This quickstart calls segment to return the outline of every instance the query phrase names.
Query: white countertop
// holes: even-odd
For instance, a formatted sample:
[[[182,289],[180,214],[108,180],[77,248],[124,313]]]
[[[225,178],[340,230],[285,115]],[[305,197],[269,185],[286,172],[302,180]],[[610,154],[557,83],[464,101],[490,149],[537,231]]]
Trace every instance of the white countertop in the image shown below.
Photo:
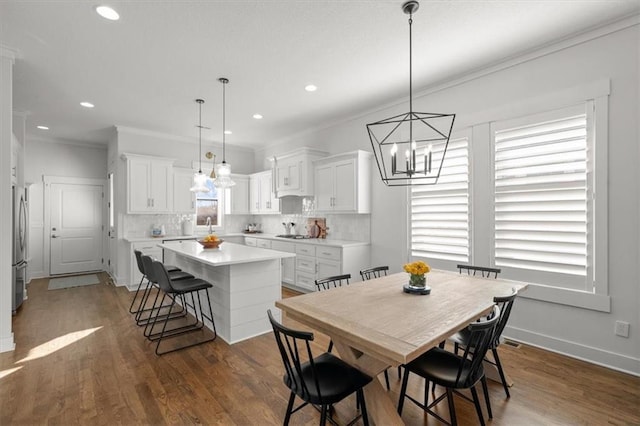
[[[157,244],[161,248],[212,266],[218,266],[247,263],[268,260],[295,257],[295,254],[275,250],[252,247],[226,242],[222,243],[217,249],[205,249],[198,243],[194,241],[186,241],[182,242],[170,242]]]
[[[311,238],[288,238],[276,237],[276,234],[258,233],[253,233],[251,234],[241,234],[247,237],[253,237],[261,239],[268,239],[272,240],[306,244],[326,246],[341,247],[365,246],[370,244],[369,242],[359,241],[354,241],[333,239],[329,238],[325,239]],[[232,235],[238,235],[237,233]]]
[[[156,237],[146,236],[135,236],[125,237],[124,240],[131,243],[139,242],[160,241],[160,242],[170,240],[196,239],[198,237],[194,235],[189,236],[181,235],[167,235],[163,236]]]

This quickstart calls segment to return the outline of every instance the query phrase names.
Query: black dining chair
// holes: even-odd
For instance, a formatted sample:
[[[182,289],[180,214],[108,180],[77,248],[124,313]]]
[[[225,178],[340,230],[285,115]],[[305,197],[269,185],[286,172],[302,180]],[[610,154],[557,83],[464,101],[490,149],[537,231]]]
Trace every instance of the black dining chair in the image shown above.
[[[312,332],[294,330],[284,326],[274,319],[271,310],[267,310],[268,315],[285,369],[283,380],[285,384],[290,390],[290,395],[283,424],[288,425],[292,414],[309,404],[319,407],[321,415],[320,420],[320,425],[325,425],[328,420],[335,425],[331,417],[331,406],[341,401],[352,394],[356,394],[357,404],[360,408],[360,413],[350,424],[361,418],[365,426],[369,424],[363,389],[373,379],[327,351],[315,358],[312,353],[310,343],[315,338]],[[304,402],[294,409],[296,396]]]
[[[153,273],[163,294],[160,305],[164,304],[165,297],[170,297],[170,304],[168,314],[164,316],[160,332],[152,332],[160,317],[158,312],[150,324],[147,336],[151,341],[156,341],[155,354],[160,355],[195,346],[215,340],[217,335],[210,297],[208,289],[213,287],[211,283],[199,278],[172,280],[168,272],[162,263],[154,260],[152,263]],[[193,322],[168,329],[169,321],[173,320],[171,314],[176,302],[177,296],[181,296],[184,301],[187,295],[191,296],[193,311]],[[205,319],[211,322],[213,335],[173,347],[171,349],[160,351],[160,345],[163,340],[185,334],[200,331],[205,327]],[[203,310],[200,292],[206,293],[207,312]],[[187,309],[184,305],[181,309]]]
[[[514,288],[511,295],[502,297],[494,297],[493,301],[500,307],[500,315],[493,337],[489,346],[493,356],[493,360],[485,358],[485,361],[495,365],[500,376],[502,384],[506,394],[507,398],[510,398],[509,387],[505,377],[502,365],[498,353],[497,349],[501,342],[501,335],[508,321],[513,304],[518,293]],[[470,338],[468,329],[464,329],[448,338],[454,343],[454,350],[457,354],[460,349],[470,345]]]
[[[469,324],[466,329],[469,337],[468,346],[464,348],[464,353],[459,355],[438,347],[432,349],[405,365],[397,412],[402,415],[405,398],[408,399],[426,412],[446,424],[454,426],[457,424],[453,394],[455,393],[467,400],[473,402],[481,425],[485,426],[485,422],[476,388],[477,383],[481,381],[489,419],[493,418],[492,414],[486,379],[483,366],[483,359],[490,346],[500,315],[500,307],[495,304],[490,314],[479,321]],[[410,373],[415,374],[425,379],[423,403],[407,393],[407,386]],[[450,423],[431,409],[446,398],[448,402]],[[445,392],[429,403],[429,381],[445,388]],[[471,399],[458,391],[462,389],[470,389],[472,395]]]
[[[501,269],[497,268],[478,266],[462,264],[458,264],[456,267],[459,269],[459,273],[466,271],[468,275],[476,276],[478,272],[483,278],[489,278],[493,274],[493,278],[497,278],[498,274],[501,273]]]
[[[361,274],[362,281],[371,280],[369,279],[379,278],[383,276],[387,276],[389,268],[388,266],[376,266],[378,267],[373,267],[366,269],[360,271],[360,276]]]
[[[340,287],[344,284],[345,285],[349,285],[351,277],[350,273],[341,275],[332,276],[315,280],[315,284],[318,291],[327,290],[334,288]]]

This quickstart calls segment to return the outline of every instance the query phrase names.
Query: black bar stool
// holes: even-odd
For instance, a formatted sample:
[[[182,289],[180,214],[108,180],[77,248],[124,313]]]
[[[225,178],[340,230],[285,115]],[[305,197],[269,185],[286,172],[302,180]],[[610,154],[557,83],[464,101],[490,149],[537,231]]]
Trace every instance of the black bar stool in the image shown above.
[[[148,285],[141,301],[141,307],[135,317],[137,325],[141,326],[146,325],[153,319],[154,313],[157,316],[160,310],[169,306],[170,305],[156,305],[160,294],[159,288],[152,266],[153,259],[149,256],[141,255],[141,259],[143,266],[144,273],[148,280]],[[168,272],[173,280],[194,279],[193,275],[183,271],[179,270],[177,271]],[[149,297],[154,287],[158,290],[151,308],[146,308]],[[173,317],[186,316],[186,311],[184,312],[173,312]],[[141,316],[145,312],[149,312],[146,317]]]
[[[161,355],[215,340],[217,336],[208,288],[214,287],[210,283],[202,279],[196,278],[177,280],[172,279],[162,263],[154,260],[152,264],[154,278],[156,278],[159,286],[163,293],[163,297],[160,306],[164,303],[166,296],[172,300],[168,312],[164,317],[161,332],[153,333],[153,329],[160,319],[159,310],[154,319],[145,329],[145,334],[151,341],[157,341],[155,353]],[[167,329],[168,322],[172,320],[171,314],[176,303],[176,296],[180,296],[184,302],[186,295],[190,295],[193,309],[194,321],[174,328]],[[165,339],[198,331],[204,329],[206,318],[211,322],[213,335],[209,337],[175,347],[168,350],[160,351],[160,344]],[[200,293],[203,290],[206,295],[208,312],[203,311]],[[150,333],[146,333],[148,327]]]

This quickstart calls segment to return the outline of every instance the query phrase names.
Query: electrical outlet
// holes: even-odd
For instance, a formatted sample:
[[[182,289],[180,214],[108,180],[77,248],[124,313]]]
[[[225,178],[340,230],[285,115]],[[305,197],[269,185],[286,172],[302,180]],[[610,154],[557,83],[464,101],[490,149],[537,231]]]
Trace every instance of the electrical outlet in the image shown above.
[[[623,337],[629,337],[629,331],[630,325],[628,322],[620,321],[616,321],[615,325],[615,329],[614,331],[616,335]]]

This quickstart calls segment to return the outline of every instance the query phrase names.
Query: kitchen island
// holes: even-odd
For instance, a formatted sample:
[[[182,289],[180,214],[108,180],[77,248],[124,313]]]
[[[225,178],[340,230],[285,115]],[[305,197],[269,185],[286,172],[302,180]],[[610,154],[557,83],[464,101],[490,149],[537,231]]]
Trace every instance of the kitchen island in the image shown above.
[[[295,257],[295,254],[225,242],[216,249],[205,249],[195,241],[167,242],[157,245],[164,250],[164,261],[211,283],[213,287],[209,290],[217,333],[222,339],[231,344],[271,331],[271,327],[266,314],[267,309],[273,309],[277,300],[281,299],[281,258]],[[212,328],[211,324],[207,322],[207,327]]]

